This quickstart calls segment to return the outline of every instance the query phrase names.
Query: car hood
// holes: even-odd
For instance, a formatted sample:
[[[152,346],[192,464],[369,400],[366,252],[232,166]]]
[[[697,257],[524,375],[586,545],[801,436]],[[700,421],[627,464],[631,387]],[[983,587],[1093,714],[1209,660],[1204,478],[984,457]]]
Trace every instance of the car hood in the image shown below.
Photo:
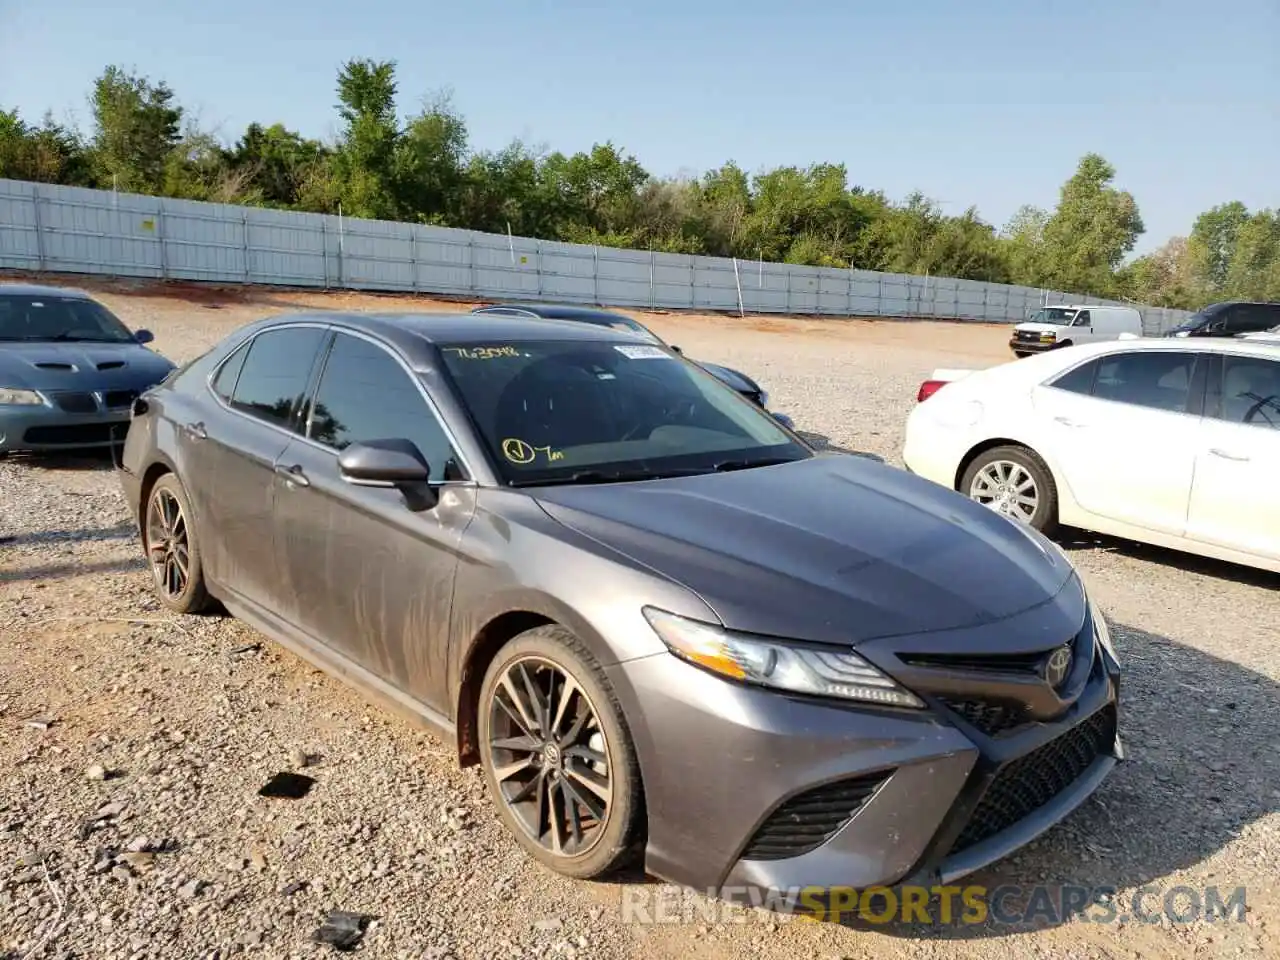
[[[143,389],[161,381],[175,366],[167,359],[137,343],[99,343],[93,342],[61,343],[47,342],[0,342],[0,386],[47,391],[90,391],[106,389]]]
[[[1057,596],[1075,572],[1064,556],[1035,533],[948,489],[895,468],[860,457],[834,456],[727,473],[614,485],[568,486],[540,489],[535,494],[543,509],[558,521],[698,593],[730,629],[818,642],[855,643],[881,637],[981,626],[1033,608]]]
[[[704,361],[694,361],[702,368],[735,389],[741,391],[758,392],[760,388],[756,382],[739,371],[717,364]]]

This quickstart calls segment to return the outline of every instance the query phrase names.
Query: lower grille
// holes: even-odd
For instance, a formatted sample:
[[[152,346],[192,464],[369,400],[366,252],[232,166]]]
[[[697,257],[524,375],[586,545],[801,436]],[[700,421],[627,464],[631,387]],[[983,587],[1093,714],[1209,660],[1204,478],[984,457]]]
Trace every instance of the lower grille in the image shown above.
[[[60,445],[97,444],[112,441],[123,442],[128,428],[127,422],[56,426],[32,427],[25,431],[23,439],[28,443],[43,445]]]
[[[1048,803],[1072,785],[1097,759],[1112,748],[1116,736],[1117,718],[1115,705],[1109,705],[1055,739],[1031,752],[1010,762],[998,772],[987,788],[965,827],[950,849],[955,853],[979,843],[1012,826]]]
[[[771,814],[757,831],[742,854],[743,860],[778,860],[799,856],[818,848],[837,832],[858,812],[889,774],[883,771],[871,776],[837,781],[804,792],[786,801]]]
[[[92,393],[60,393],[52,395],[54,400],[60,409],[72,413],[92,413],[98,410],[97,401]]]
[[[1018,706],[990,701],[974,700],[962,700],[942,697],[939,698],[944,705],[959,715],[967,722],[987,735],[995,737],[1023,726],[1029,722],[1024,710]]]
[[[117,409],[130,407],[139,394],[137,390],[117,390],[115,391],[109,391],[103,394],[104,406],[110,409]]]

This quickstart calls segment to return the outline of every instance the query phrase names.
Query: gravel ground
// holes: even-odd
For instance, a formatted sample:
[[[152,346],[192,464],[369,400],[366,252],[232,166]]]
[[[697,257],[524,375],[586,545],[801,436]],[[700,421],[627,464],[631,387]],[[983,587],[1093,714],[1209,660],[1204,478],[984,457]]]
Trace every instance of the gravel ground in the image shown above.
[[[969,880],[993,888],[1003,883],[1115,886],[1121,914],[1144,884],[1152,907],[1174,886],[1247,888],[1247,922],[1090,923],[1079,917],[1009,927],[863,928],[796,922],[760,911],[652,925],[630,922],[622,898],[663,893],[658,883],[598,884],[564,881],[529,862],[498,826],[476,771],[459,771],[446,747],[228,618],[169,618],[152,599],[131,523],[106,460],[55,460],[0,462],[0,570],[0,958],[313,957],[332,951],[311,936],[332,909],[367,917],[357,948],[364,956],[401,958],[577,956],[610,958],[1095,957],[1280,956],[1280,754],[1280,578],[1108,540],[1065,544],[1115,625],[1126,672],[1122,729],[1131,755],[1092,801],[1028,849]],[[936,366],[987,365],[1005,360],[1004,330],[974,325],[637,315],[693,357],[724,362],[756,373],[778,406],[821,441],[899,461],[903,424],[920,380]],[[449,304],[365,296],[150,288],[116,283],[91,285],[129,324],[154,330],[158,349],[177,360],[189,358],[240,324],[270,312],[319,306],[355,309],[450,309]],[[257,795],[272,774],[299,768],[315,782],[307,796],[294,800]]]

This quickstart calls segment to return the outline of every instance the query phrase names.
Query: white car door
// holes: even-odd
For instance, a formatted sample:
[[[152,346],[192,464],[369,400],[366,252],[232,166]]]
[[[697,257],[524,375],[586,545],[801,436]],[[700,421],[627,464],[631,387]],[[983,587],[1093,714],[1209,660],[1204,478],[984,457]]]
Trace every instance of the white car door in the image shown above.
[[[1280,361],[1255,356],[1227,355],[1222,358],[1221,389],[1212,391],[1201,428],[1186,532],[1189,538],[1271,559],[1280,559],[1280,497],[1275,496],[1275,484],[1280,475]]]
[[[1080,507],[1098,516],[1175,535],[1184,533],[1195,459],[1204,376],[1196,371],[1196,352],[1161,350],[1113,351],[1073,369],[1050,384],[1038,387],[1033,397],[1038,421],[1046,434],[1045,450],[1055,457],[1063,481]]]

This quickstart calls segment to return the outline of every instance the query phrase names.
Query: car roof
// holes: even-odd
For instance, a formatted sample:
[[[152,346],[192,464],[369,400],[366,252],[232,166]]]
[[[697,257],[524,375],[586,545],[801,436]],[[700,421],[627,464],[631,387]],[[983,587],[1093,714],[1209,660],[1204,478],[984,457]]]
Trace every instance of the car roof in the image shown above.
[[[11,282],[0,282],[0,296],[59,297],[66,299],[75,299],[88,300],[93,298],[85,291],[74,288]]]
[[[474,308],[473,312],[481,312],[494,309],[517,309],[536,314],[541,317],[551,319],[568,319],[598,317],[620,318],[635,323],[630,317],[600,308],[579,305],[548,303],[500,302]]]
[[[278,314],[251,324],[253,332],[289,325],[323,323],[374,336],[395,346],[411,360],[426,364],[431,361],[422,346],[432,344],[489,344],[523,340],[544,341],[635,343],[639,339],[636,334],[609,328],[566,321],[495,314],[449,313],[308,311]]]
[[[1080,357],[1086,355],[1099,355],[1112,352],[1118,349],[1142,351],[1178,351],[1236,353],[1245,352],[1280,360],[1280,345],[1273,342],[1240,338],[1198,338],[1192,341],[1184,338],[1143,337],[1132,339],[1103,341],[1073,346],[1062,351],[1064,356]]]

